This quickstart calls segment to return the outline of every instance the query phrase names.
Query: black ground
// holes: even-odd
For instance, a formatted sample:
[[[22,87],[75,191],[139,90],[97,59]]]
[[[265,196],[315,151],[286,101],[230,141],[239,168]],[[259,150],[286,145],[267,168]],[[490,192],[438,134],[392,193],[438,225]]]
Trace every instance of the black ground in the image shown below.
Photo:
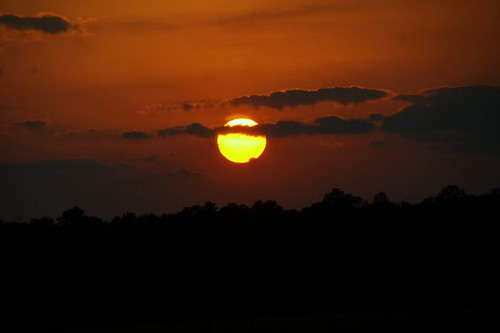
[[[160,332],[323,332],[335,330],[358,332],[376,331],[413,332],[444,331],[473,331],[486,324],[499,326],[500,304],[500,190],[478,196],[467,195],[457,187],[449,186],[435,197],[416,204],[392,203],[381,193],[370,203],[336,189],[325,195],[324,200],[298,211],[283,209],[274,201],[256,202],[252,207],[230,204],[218,209],[212,204],[188,207],[176,214],[137,216],[131,213],[106,221],[85,215],[84,211],[76,207],[66,211],[55,221],[48,218],[34,219],[28,223],[0,222],[0,329],[4,332]]]

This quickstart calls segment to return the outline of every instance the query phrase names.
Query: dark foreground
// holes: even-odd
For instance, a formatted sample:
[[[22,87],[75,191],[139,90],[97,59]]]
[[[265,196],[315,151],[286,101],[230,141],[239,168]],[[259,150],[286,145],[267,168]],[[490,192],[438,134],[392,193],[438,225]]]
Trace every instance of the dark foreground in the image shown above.
[[[64,212],[56,222],[45,218],[32,220],[28,223],[0,222],[0,331],[8,332],[324,332],[335,330],[357,332],[380,331],[408,332],[449,331],[477,331],[488,325],[500,326],[500,191],[478,196],[467,196],[457,187],[448,187],[435,197],[418,204],[392,203],[381,193],[370,204],[336,189],[328,193],[323,200],[299,211],[284,210],[274,202],[257,202],[251,207],[233,204],[218,209],[211,204],[189,207],[176,214],[158,216],[126,214],[109,221],[87,216],[77,207]]]
[[[264,333],[343,332],[403,332],[407,333],[420,332],[484,332],[495,331],[500,325],[500,311],[493,311],[489,309],[435,309],[433,310],[388,312],[313,314],[304,314],[292,316],[272,316],[241,318],[230,318],[168,323],[154,323],[122,326],[118,325],[97,327],[84,329],[66,330],[52,332],[79,333],[112,333],[116,332],[125,333],[155,333],[159,332],[182,333],[214,332],[227,333],[239,332],[243,333],[260,332]]]

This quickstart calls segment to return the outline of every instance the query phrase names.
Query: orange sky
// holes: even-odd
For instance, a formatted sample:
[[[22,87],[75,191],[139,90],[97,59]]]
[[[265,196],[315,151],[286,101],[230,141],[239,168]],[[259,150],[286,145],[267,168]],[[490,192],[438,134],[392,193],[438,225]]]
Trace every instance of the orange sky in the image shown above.
[[[270,138],[264,156],[250,165],[231,165],[219,155],[214,138],[187,134],[159,137],[158,130],[199,123],[210,130],[223,125],[232,115],[246,115],[263,124],[291,121],[312,125],[319,118],[329,116],[364,120],[374,113],[391,116],[414,102],[393,97],[444,87],[500,86],[500,5],[499,1],[399,1],[253,0],[235,1],[223,0],[119,1],[34,1],[0,0],[0,166],[4,188],[1,199],[11,203],[0,211],[0,217],[53,215],[75,204],[96,215],[107,216],[129,211],[162,213],[210,200],[222,205],[230,201],[249,204],[258,199],[274,199],[287,208],[300,208],[318,199],[335,186],[370,199],[375,192],[386,191],[393,200],[419,200],[452,182],[472,192],[500,186],[498,141],[495,135],[486,149],[478,128],[435,128],[431,123],[433,138],[404,132],[405,128],[383,129],[380,121],[374,122],[376,129],[365,133],[296,134]],[[231,102],[240,97],[297,89],[308,92],[323,88],[353,87],[387,92],[385,97],[342,104],[332,99],[278,108]],[[440,91],[433,102],[442,109],[459,109]],[[498,110],[497,92],[489,93],[481,108]],[[468,93],[457,92],[463,105],[481,95],[482,90]],[[54,20],[40,19],[42,13],[49,13],[65,27],[55,32]],[[450,133],[475,144],[451,144]],[[104,169],[79,172],[90,166],[81,160],[91,161]],[[141,132],[145,139],[127,139],[125,132]],[[498,117],[484,122],[496,124]]]

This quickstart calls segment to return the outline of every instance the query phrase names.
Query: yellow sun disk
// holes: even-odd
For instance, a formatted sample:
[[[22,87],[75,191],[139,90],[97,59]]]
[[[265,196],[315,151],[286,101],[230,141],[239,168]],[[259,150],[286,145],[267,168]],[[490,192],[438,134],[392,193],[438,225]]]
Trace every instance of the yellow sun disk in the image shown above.
[[[220,151],[223,156],[229,160],[236,163],[246,163],[253,159],[257,158],[262,154],[265,149],[267,140],[265,136],[255,136],[239,133],[230,133],[228,134],[222,134],[218,135],[217,142]]]

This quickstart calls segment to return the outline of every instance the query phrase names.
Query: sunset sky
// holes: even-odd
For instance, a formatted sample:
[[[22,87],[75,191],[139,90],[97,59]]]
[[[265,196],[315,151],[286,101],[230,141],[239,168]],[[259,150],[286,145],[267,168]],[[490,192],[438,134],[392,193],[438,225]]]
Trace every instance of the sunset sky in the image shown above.
[[[140,213],[176,212],[186,206],[212,201],[220,207],[230,202],[250,205],[257,200],[275,200],[285,208],[301,208],[319,200],[334,187],[370,200],[377,192],[385,191],[391,200],[416,202],[435,194],[444,186],[455,183],[469,193],[484,193],[500,185],[500,1],[388,0],[374,1],[348,0],[166,0],[120,1],[0,0],[0,219],[8,220],[57,215],[76,204],[89,214],[107,218],[130,211]],[[243,115],[260,123],[256,130],[267,136],[267,147],[262,157],[245,165],[228,162],[218,151],[215,134],[227,121]]]

